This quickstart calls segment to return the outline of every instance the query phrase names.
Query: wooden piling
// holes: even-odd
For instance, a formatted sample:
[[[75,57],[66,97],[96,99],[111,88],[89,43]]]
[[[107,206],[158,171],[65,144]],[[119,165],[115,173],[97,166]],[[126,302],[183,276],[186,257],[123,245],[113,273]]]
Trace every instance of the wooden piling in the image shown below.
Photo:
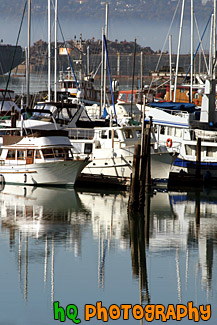
[[[139,144],[135,145],[133,161],[132,170],[131,182],[130,191],[129,201],[128,208],[131,210],[135,210],[138,205],[139,186],[139,172],[140,156],[141,146],[142,145]]]
[[[196,173],[195,175],[197,180],[199,180],[201,175],[201,138],[199,138],[197,139],[196,152]]]
[[[11,128],[14,129],[16,128],[16,114],[14,106],[12,106],[11,113]],[[12,129],[10,133],[12,136],[14,133],[14,132]]]
[[[197,226],[200,225],[200,191],[196,191],[195,196],[196,200],[195,201],[195,221]]]
[[[145,189],[146,193],[150,191],[151,181],[151,158],[150,153],[151,139],[150,141],[151,133],[151,123],[148,125],[147,126],[146,130],[147,136],[147,140],[146,153],[147,157],[146,162],[146,172]]]
[[[139,205],[138,209],[141,213],[144,209],[145,194],[146,184],[147,166],[148,155],[147,154],[148,148],[147,150],[148,142],[148,136],[147,132],[144,136],[143,143],[143,149],[141,153],[140,159],[139,184]]]

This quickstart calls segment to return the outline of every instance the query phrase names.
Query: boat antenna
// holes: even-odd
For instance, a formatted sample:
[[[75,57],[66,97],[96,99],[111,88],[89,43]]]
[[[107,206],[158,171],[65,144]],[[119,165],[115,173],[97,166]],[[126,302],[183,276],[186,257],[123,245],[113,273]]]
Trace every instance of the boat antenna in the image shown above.
[[[108,54],[107,45],[107,41],[105,35],[103,35],[103,37],[105,49],[106,56],[108,69],[109,77],[110,84],[111,94],[113,106],[114,114],[115,118],[115,122],[117,123],[117,119],[115,107],[114,101],[114,97],[113,93],[112,84],[110,70],[109,61]]]
[[[5,99],[9,84],[10,80],[11,74],[13,67],[14,62],[17,49],[19,39],[20,35],[23,22],[26,8],[27,4],[27,0],[26,1],[24,7],[23,13],[22,16],[21,23],[19,29],[17,38],[16,43],[16,44],[12,60],[10,69],[5,90],[2,102],[1,109],[2,110],[4,105]]]

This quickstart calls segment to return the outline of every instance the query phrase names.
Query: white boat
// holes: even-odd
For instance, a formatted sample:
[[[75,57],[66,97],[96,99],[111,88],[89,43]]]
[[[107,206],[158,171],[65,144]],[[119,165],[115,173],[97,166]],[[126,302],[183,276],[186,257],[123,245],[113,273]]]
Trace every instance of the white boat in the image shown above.
[[[146,117],[147,122],[151,116],[154,127],[156,136],[159,143],[167,145],[169,151],[176,151],[178,155],[174,161],[170,172],[175,174],[184,173],[190,175],[195,175],[197,163],[196,162],[196,150],[198,137],[201,139],[201,153],[200,172],[203,178],[208,180],[217,178],[217,127],[216,129],[217,116],[215,108],[215,88],[211,81],[207,79],[206,84],[205,91],[203,96],[201,110],[189,108],[190,110],[181,106],[180,109],[174,109],[175,103],[167,103],[167,104],[172,106],[170,108],[160,107],[166,103],[153,103],[145,107]]]
[[[124,126],[120,127],[110,126],[112,127],[95,128],[91,130],[68,129],[69,133],[69,137],[73,146],[74,153],[82,153],[86,155],[89,154],[91,161],[83,171],[83,173],[94,175],[100,175],[117,177],[130,179],[132,168],[134,149],[135,145],[141,143],[141,126]],[[151,175],[152,179],[168,180],[171,166],[173,159],[172,154],[168,152],[166,146],[159,145],[156,140],[153,132],[151,132]]]
[[[51,185],[72,186],[74,185],[78,175],[88,163],[88,159],[74,159],[70,142],[67,136],[63,135],[52,135],[51,133],[48,135],[38,134],[34,134],[30,136],[19,136],[3,135],[3,145],[1,146],[0,165],[0,177],[2,183],[32,185],[36,186],[41,185]]]
[[[76,81],[72,71],[69,70],[66,72],[61,71],[59,80],[60,86],[59,96],[63,96],[74,103],[82,101],[86,105],[91,105],[95,104],[100,105],[100,101],[101,91],[100,86],[97,87],[94,82],[94,77],[90,76],[92,75],[85,76],[82,78],[80,72],[79,75],[78,81]],[[111,91],[107,88],[106,93],[109,102],[112,102]],[[115,98],[115,102],[117,99],[118,91],[113,89],[113,94]]]

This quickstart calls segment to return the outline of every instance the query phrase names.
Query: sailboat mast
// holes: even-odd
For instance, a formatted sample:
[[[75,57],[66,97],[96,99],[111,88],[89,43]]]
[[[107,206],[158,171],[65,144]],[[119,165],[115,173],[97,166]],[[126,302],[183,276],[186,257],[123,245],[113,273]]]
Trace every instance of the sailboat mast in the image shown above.
[[[105,108],[106,102],[106,85],[107,69],[106,57],[106,53],[105,51],[104,62],[104,101],[103,105]],[[108,12],[109,4],[110,3],[106,2],[106,6],[105,21],[105,37],[107,41],[108,38]]]
[[[170,74],[170,101],[172,101],[172,35],[169,35],[169,58]]]
[[[54,61],[55,59],[54,66],[54,100],[56,103],[57,99],[57,28],[58,20],[57,22],[58,16],[58,0],[55,0],[55,56]]]
[[[48,0],[48,101],[52,100],[51,99],[51,5],[50,0]]]
[[[190,92],[190,102],[192,102],[193,98],[193,62],[194,46],[194,2],[195,1],[191,0],[191,75]]]
[[[26,64],[26,90],[27,94],[26,103],[26,107],[29,108],[30,100],[29,96],[30,90],[30,54],[31,36],[31,0],[28,0],[28,42],[27,47]]]
[[[99,115],[101,118],[102,113],[103,101],[103,92],[104,76],[104,38],[103,40],[104,34],[104,28],[102,28],[102,48],[101,52],[102,50],[101,57],[101,85],[100,102],[100,111]]]
[[[183,24],[184,10],[185,4],[185,0],[183,0],[182,4],[182,8],[180,24],[179,38],[178,45],[177,53],[176,70],[175,78],[174,91],[174,103],[176,100],[176,94],[177,84],[178,76],[179,60],[180,50],[181,44],[182,32]]]
[[[214,11],[213,15],[214,13],[213,29],[213,79],[215,79],[216,70],[215,65],[216,67],[216,0],[214,0]]]
[[[212,50],[213,52],[213,24],[214,16],[212,13],[211,20],[210,35],[210,42],[209,57],[209,75],[211,78],[212,72],[213,67],[212,64],[213,66],[212,58],[213,60],[213,55]]]

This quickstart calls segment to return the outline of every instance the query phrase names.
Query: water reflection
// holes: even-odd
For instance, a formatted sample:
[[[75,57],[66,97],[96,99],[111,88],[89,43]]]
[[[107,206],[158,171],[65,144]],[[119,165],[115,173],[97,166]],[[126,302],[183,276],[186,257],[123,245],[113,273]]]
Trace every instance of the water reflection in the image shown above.
[[[91,219],[90,211],[84,206],[75,190],[56,188],[28,187],[5,185],[1,192],[0,198],[1,228],[2,232],[9,232],[10,249],[16,253],[20,284],[23,289],[24,299],[27,300],[28,288],[28,264],[36,262],[40,259],[44,259],[44,282],[46,286],[47,278],[48,263],[50,262],[51,282],[51,301],[53,301],[54,285],[54,266],[55,244],[64,243],[69,249],[73,249],[75,256],[81,255],[81,244],[82,232],[84,231]],[[39,240],[45,247],[35,251],[35,252],[29,248],[29,237]]]
[[[76,297],[80,306],[102,300],[105,306],[115,303],[119,305],[125,303],[145,305],[149,303],[174,304],[190,301],[200,304],[212,303],[216,296],[216,275],[217,201],[216,191],[192,192],[164,192],[156,191],[146,195],[144,213],[128,213],[128,193],[116,193],[77,191],[58,188],[39,188],[11,186],[5,185],[0,194],[0,208],[1,220],[0,243],[6,258],[11,252],[15,258],[15,270],[18,274],[18,280],[23,298],[17,301],[18,307],[23,306],[23,301],[30,302],[33,288],[37,303],[49,292],[49,301],[64,300],[67,304],[71,303],[72,292],[78,293]],[[41,317],[51,324],[46,310],[42,310]],[[4,236],[9,242],[10,252],[5,249]],[[43,286],[45,291],[37,294],[37,287]],[[11,292],[15,291],[15,287],[11,284]],[[217,314],[213,305],[213,315]],[[0,279],[0,287],[4,286]],[[28,305],[24,306],[28,313]],[[132,319],[132,323],[138,322]],[[124,301],[128,297],[129,301]]]
[[[105,193],[90,193],[84,192],[79,194],[80,199],[90,208],[91,212],[91,221],[93,236],[93,238],[98,239],[98,285],[100,288],[104,288],[105,266],[106,258],[109,253],[111,248],[115,248],[117,244],[120,249],[128,250],[129,242],[129,234],[127,216],[128,196],[124,193],[118,193],[113,194]]]

